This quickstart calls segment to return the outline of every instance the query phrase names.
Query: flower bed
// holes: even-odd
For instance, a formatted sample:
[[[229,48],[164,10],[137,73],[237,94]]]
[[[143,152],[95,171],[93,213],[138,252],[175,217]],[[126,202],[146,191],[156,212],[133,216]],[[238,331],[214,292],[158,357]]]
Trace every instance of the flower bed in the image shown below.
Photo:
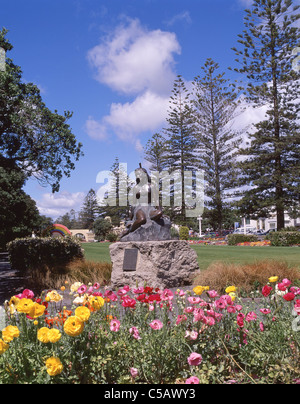
[[[268,240],[262,240],[264,241],[250,242],[246,242],[238,243],[237,246],[245,246],[256,247],[260,247],[271,246],[271,242]]]
[[[227,245],[227,240],[226,242],[225,238],[207,238],[209,239],[193,240],[188,240],[189,244],[206,245]]]
[[[0,383],[62,383],[117,383],[157,384],[174,383],[188,384],[203,383],[300,383],[299,354],[300,344],[300,288],[295,287],[285,278],[279,283],[277,277],[271,277],[263,288],[258,300],[241,300],[235,286],[229,286],[222,296],[207,286],[197,286],[190,290],[160,290],[145,286],[130,290],[127,285],[117,291],[100,288],[100,284],[86,285],[77,283],[57,291],[48,291],[38,298],[29,290],[24,290],[22,294],[13,297],[6,304],[7,322],[0,339]]]

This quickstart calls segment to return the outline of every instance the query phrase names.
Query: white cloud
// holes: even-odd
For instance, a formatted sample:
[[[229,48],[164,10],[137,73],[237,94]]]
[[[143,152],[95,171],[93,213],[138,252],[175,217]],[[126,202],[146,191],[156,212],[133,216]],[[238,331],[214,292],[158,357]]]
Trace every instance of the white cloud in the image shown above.
[[[76,211],[80,210],[82,203],[86,195],[83,192],[71,193],[67,191],[63,191],[56,194],[48,193],[43,194],[42,199],[36,201],[40,214],[48,216],[56,220],[59,216],[63,215],[73,209]]]
[[[114,132],[119,138],[125,141],[136,141],[139,135],[144,132],[157,130],[164,124],[167,113],[168,102],[176,75],[174,69],[175,62],[174,55],[180,53],[180,46],[174,33],[157,30],[149,30],[142,26],[138,20],[128,20],[126,24],[121,25],[98,45],[88,52],[88,59],[90,63],[96,70],[96,80],[108,86],[115,91],[130,96],[134,95],[135,99],[123,103],[117,102],[111,103],[110,113],[97,121],[90,116],[86,123],[86,131],[93,139],[104,140],[110,132]]]
[[[181,13],[177,14],[165,23],[169,26],[172,26],[178,22],[182,23],[183,22],[188,23],[186,24],[191,24],[192,22],[192,20],[189,12],[188,11],[184,11]]]
[[[157,93],[168,92],[173,81],[174,75],[173,69],[174,61],[173,54],[179,54],[181,49],[174,33],[157,30],[149,31],[141,25],[138,20],[131,20],[128,26],[123,25],[119,27],[105,40],[88,52],[88,59],[91,65],[96,69],[97,73],[96,77],[99,82],[107,85],[114,90],[127,94],[137,94],[144,90],[149,89]]]
[[[90,116],[86,122],[85,125],[85,130],[88,135],[92,138],[98,140],[105,140],[107,137],[107,130],[105,125],[97,121],[92,117]]]

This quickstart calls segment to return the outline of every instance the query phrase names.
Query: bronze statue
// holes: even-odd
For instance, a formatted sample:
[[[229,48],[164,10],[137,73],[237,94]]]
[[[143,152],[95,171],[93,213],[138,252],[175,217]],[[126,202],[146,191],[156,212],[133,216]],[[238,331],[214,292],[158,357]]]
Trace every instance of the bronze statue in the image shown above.
[[[120,238],[120,241],[134,241],[167,240],[171,239],[170,231],[171,225],[169,218],[163,216],[163,212],[161,207],[151,205],[151,179],[145,169],[140,164],[139,168],[135,170],[136,180],[136,187],[137,189],[135,193],[136,205],[131,207],[130,212],[129,220],[126,224],[127,230],[124,231]],[[147,181],[143,184],[142,179]]]

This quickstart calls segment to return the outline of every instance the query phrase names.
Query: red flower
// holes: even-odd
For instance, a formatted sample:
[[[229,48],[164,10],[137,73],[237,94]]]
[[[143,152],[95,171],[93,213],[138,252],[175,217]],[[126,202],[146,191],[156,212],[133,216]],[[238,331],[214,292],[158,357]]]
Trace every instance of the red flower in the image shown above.
[[[273,289],[271,288],[273,287],[271,287],[267,285],[263,287],[262,292],[263,296],[267,297],[267,295],[268,297]]]
[[[295,296],[292,292],[290,292],[286,294],[282,297],[287,301],[291,301],[294,300]]]

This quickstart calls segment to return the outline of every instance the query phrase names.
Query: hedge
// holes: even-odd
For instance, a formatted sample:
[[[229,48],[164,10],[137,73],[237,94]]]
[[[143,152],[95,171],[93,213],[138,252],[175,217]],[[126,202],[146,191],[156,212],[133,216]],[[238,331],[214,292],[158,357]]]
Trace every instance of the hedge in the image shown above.
[[[300,232],[296,231],[281,231],[277,232],[273,232],[269,234],[268,238],[271,242],[272,247],[273,246],[287,246],[300,245]]]
[[[258,241],[258,237],[254,235],[235,234],[229,234],[228,237],[228,245],[234,246],[240,243],[247,242],[254,242]]]
[[[182,240],[188,240],[189,236],[189,228],[186,226],[181,226],[179,230],[179,239]]]
[[[75,259],[83,259],[84,257],[83,251],[79,242],[69,237],[61,238],[55,238],[51,237],[43,238],[36,237],[38,238],[27,238],[17,239],[7,244],[10,262],[12,267],[17,270],[38,269],[42,270],[45,268],[63,267]]]

